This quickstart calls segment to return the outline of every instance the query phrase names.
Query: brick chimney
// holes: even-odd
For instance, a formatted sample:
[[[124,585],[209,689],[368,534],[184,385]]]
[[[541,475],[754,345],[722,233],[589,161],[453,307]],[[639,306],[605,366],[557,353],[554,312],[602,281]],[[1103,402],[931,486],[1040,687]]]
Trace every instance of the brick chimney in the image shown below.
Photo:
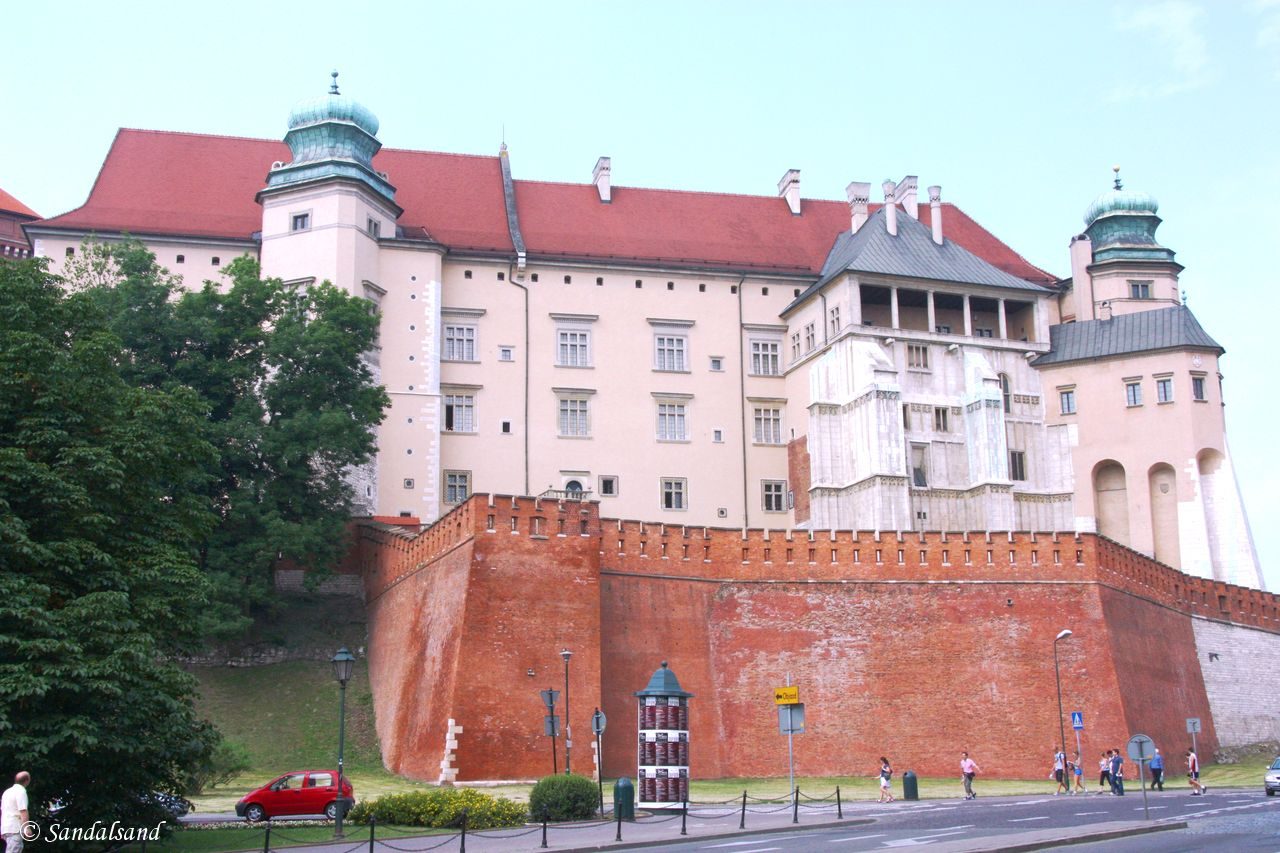
[[[799,190],[799,169],[789,169],[778,183],[778,191],[781,198],[785,199],[792,215],[801,215],[801,200]]]
[[[611,188],[610,184],[611,168],[611,157],[601,156],[598,160],[593,171],[593,183],[598,191],[601,203],[611,203]]]
[[[913,218],[919,220],[918,201],[918,177],[914,175],[907,175],[896,185],[896,197],[901,202],[906,213]]]
[[[867,182],[852,182],[847,185],[846,191],[850,208],[852,233],[856,233],[868,218],[868,204],[871,184]]]
[[[887,232],[892,236],[897,236],[897,229],[896,185],[892,180],[887,180],[882,183],[882,188],[884,195],[884,208],[886,215],[885,219]]]
[[[939,185],[934,185],[927,188],[931,213],[931,225],[933,241],[939,245],[943,245],[942,209],[940,197],[941,189]]]

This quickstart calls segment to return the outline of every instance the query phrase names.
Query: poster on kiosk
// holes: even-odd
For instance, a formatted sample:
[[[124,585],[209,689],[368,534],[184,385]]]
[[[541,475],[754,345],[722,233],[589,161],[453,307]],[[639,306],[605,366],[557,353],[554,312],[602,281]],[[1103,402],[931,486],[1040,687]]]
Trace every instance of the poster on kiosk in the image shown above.
[[[636,788],[639,808],[656,809],[679,809],[688,798],[689,784],[689,700],[694,695],[682,689],[675,675],[668,667],[668,661],[663,661],[645,688],[635,693],[638,701],[638,767]]]

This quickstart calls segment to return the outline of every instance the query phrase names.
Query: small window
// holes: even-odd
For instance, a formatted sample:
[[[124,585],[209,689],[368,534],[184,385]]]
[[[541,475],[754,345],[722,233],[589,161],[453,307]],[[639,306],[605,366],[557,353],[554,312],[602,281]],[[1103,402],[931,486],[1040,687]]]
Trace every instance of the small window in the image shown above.
[[[705,283],[701,283],[698,285],[698,289],[700,293],[706,291],[706,285]]]
[[[713,443],[723,443],[724,439],[722,429],[713,429]]]
[[[1011,450],[1009,453],[1009,461],[1010,479],[1016,481],[1024,481],[1027,479],[1026,472],[1026,465],[1025,452]]]
[[[1130,298],[1135,299],[1151,299],[1152,281],[1129,281],[1130,291]]]
[[[949,410],[945,407],[934,407],[934,428],[936,432],[945,433],[949,432]]]
[[[1126,403],[1128,407],[1137,407],[1142,405],[1142,391],[1141,382],[1125,382],[1126,396]]]
[[[1060,414],[1076,414],[1076,402],[1074,389],[1065,389],[1059,391],[1060,403]]]
[[[176,263],[181,264],[185,263],[185,255],[179,253],[176,257]]]
[[[661,498],[661,508],[665,510],[687,510],[687,481],[682,478],[662,478],[660,482]]]
[[[946,324],[940,324],[935,326],[935,332],[943,334],[950,334],[952,330],[951,326]]]
[[[1172,403],[1174,398],[1173,381],[1171,377],[1162,377],[1156,379],[1157,403]]]
[[[291,231],[296,232],[310,229],[310,213],[298,213],[291,216]]]
[[[841,320],[841,314],[839,306],[835,306],[829,309],[829,321],[831,334],[834,335],[838,333],[842,327]]]
[[[531,281],[536,284],[539,280],[539,275],[536,273],[532,273],[531,276]]]
[[[603,277],[597,277],[596,281],[596,285],[599,286],[603,286],[604,282],[604,281]]]
[[[501,434],[511,434],[512,430],[512,425],[511,421],[507,420],[503,420],[501,423]]]
[[[908,368],[925,370],[929,369],[929,355],[928,346],[909,344],[907,347],[907,364]]]
[[[668,281],[667,283],[667,287],[668,291],[673,291],[675,286],[673,281]]]
[[[414,489],[415,485],[414,479],[410,478],[405,478],[403,481],[403,488],[408,490]]]
[[[791,341],[792,357],[793,361],[799,359],[801,354],[800,343],[800,334],[797,332],[792,334]]]
[[[213,266],[220,266],[220,256],[213,256],[211,260]]]
[[[464,279],[472,279],[473,275],[472,270],[464,270]]]
[[[566,284],[571,284],[572,282],[572,277],[569,275],[565,275],[563,278],[563,282]]]
[[[367,233],[375,240],[380,237],[380,221],[370,216],[367,220]]]
[[[513,361],[513,348],[509,346],[499,347],[499,360],[507,362]]]
[[[990,328],[976,328],[974,331],[974,336],[982,338],[993,338],[993,334],[994,330]]]
[[[714,356],[710,358],[710,370],[714,372],[723,372],[723,358]]]
[[[463,502],[470,496],[471,480],[471,472],[463,471],[445,471],[445,503],[456,504]]]
[[[634,285],[635,283],[635,288],[638,289],[642,288],[643,284],[642,280],[638,279],[636,279]]]
[[[1193,376],[1192,381],[1193,399],[1197,401],[1207,401],[1205,390],[1205,380],[1203,376]]]
[[[765,480],[762,484],[762,505],[765,512],[786,512],[786,500],[785,502],[786,485],[785,481]]]
[[[762,296],[768,296],[769,294],[769,289],[767,286],[761,288],[761,292]]]
[[[581,481],[576,479],[570,479],[565,484],[564,490],[571,497],[581,498],[585,491]]]
[[[811,352],[816,348],[816,332],[814,323],[809,323],[804,326],[805,350],[806,353]]]
[[[613,497],[619,495],[618,484],[618,477],[614,475],[603,475],[599,477],[599,495],[606,497]]]
[[[912,486],[919,488],[928,488],[928,446],[913,444],[910,449],[911,454]]]
[[[736,295],[738,291],[738,286],[736,285],[731,285],[731,286],[730,290],[731,294]]]
[[[496,277],[498,281],[505,281],[505,273],[503,272],[498,272]]]
[[[1001,373],[999,377],[1002,399],[1003,411],[1006,413],[1011,413],[1011,402],[1012,400],[1010,379],[1007,374]]]
[[[75,251],[74,247],[67,247],[65,251],[65,257],[72,257],[75,255]]]

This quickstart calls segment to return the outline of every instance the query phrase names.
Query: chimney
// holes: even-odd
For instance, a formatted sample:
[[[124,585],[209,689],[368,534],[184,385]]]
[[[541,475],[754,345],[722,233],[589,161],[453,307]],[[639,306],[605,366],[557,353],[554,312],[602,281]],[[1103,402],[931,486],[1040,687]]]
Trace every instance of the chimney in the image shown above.
[[[855,234],[868,219],[868,205],[871,186],[869,182],[852,182],[847,185],[846,191],[851,213],[851,232]]]
[[[789,169],[778,183],[779,196],[785,199],[792,215],[801,215],[801,201],[799,191],[799,169]]]
[[[884,195],[884,208],[886,216],[886,228],[888,233],[892,236],[897,236],[897,212],[895,191],[897,186],[891,180],[887,180],[882,183],[882,188]]]
[[[919,220],[918,201],[918,177],[914,175],[907,175],[897,184],[896,195],[901,202],[906,213],[913,218]]]
[[[593,171],[593,182],[599,194],[601,203],[610,203],[611,197],[610,177],[611,173],[611,157],[601,156],[598,160]]]
[[[934,185],[927,188],[931,213],[931,225],[933,241],[939,245],[943,245],[942,212],[940,196],[941,190],[940,185]]]

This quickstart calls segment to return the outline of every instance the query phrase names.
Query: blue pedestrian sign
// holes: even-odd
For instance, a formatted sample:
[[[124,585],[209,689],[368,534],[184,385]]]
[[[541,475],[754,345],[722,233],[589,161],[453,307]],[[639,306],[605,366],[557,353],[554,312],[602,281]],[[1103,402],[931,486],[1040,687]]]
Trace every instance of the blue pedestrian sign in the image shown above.
[[[1082,712],[1076,711],[1071,712],[1072,722],[1072,726],[1074,730],[1083,730],[1084,728]]]

